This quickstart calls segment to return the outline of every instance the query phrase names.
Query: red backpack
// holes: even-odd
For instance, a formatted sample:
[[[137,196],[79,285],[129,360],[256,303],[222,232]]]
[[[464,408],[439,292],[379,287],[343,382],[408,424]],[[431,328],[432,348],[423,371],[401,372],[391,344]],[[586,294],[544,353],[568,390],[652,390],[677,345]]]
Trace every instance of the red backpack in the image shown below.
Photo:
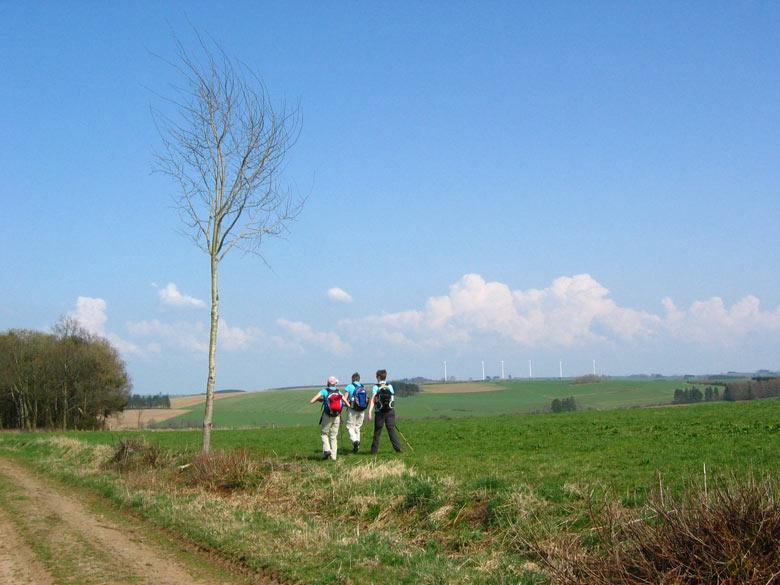
[[[336,388],[331,390],[329,387],[328,394],[324,401],[324,409],[327,414],[332,417],[340,416],[343,406],[342,397]]]

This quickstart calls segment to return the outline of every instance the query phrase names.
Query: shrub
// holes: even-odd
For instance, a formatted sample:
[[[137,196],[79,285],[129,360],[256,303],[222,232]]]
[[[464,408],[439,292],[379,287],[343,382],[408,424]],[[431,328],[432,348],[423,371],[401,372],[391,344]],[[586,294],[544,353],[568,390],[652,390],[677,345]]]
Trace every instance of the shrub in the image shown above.
[[[658,492],[652,496],[642,517],[628,519],[613,507],[605,507],[593,515],[595,534],[580,538],[578,546],[565,546],[544,551],[542,556],[558,582],[567,584],[648,583],[705,585],[717,583],[723,585],[764,585],[780,583],[780,507],[778,484],[773,481],[749,479],[720,486],[706,497],[699,491],[689,491],[683,498],[675,499],[667,492]]]
[[[132,469],[152,468],[156,468],[170,462],[170,456],[168,452],[158,445],[150,443],[143,439],[125,438],[120,438],[114,453],[108,462],[108,466],[121,471],[128,471]]]
[[[264,466],[245,449],[239,449],[228,451],[214,451],[207,454],[200,453],[192,462],[181,467],[178,476],[181,482],[192,487],[202,487],[214,491],[234,491],[254,487],[260,484],[264,478],[265,472]]]
[[[558,399],[553,399],[551,403],[551,408],[552,412],[558,412],[577,411],[577,406],[576,401],[574,397],[568,397],[570,398]]]
[[[396,396],[405,397],[415,394],[420,392],[420,388],[417,384],[409,382],[401,381],[392,381],[391,384],[393,387]]]

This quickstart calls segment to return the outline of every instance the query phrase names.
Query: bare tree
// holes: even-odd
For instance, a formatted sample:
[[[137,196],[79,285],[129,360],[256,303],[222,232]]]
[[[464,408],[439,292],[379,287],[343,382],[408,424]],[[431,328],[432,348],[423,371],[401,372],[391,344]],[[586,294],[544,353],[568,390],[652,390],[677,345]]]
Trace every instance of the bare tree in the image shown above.
[[[288,223],[300,213],[304,201],[293,197],[277,183],[284,159],[297,137],[300,128],[298,110],[284,105],[273,107],[266,88],[259,76],[244,65],[229,58],[218,44],[196,34],[199,42],[197,58],[176,38],[177,53],[175,60],[167,62],[179,73],[181,85],[172,86],[170,95],[163,96],[169,108],[164,111],[152,110],[165,148],[155,156],[158,169],[173,178],[178,185],[177,208],[193,242],[209,255],[211,284],[210,334],[202,451],[209,452],[216,376],[216,353],[219,317],[219,266],[222,259],[234,248],[260,256],[260,246],[266,238],[283,235]]]

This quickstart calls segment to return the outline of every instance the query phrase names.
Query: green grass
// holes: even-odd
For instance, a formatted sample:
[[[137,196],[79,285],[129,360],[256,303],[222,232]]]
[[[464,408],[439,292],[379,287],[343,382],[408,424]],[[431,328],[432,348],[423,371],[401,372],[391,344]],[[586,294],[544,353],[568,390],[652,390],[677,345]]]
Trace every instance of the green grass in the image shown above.
[[[574,396],[580,408],[597,410],[670,403],[675,388],[684,386],[683,380],[644,380],[610,379],[594,384],[573,384],[570,380],[510,381],[488,384],[493,390],[489,392],[455,393],[449,394],[424,392],[408,398],[397,398],[396,408],[399,419],[407,420],[424,418],[490,416],[524,413],[548,409],[553,399]],[[225,428],[308,425],[317,423],[321,407],[308,404],[315,391],[309,390],[281,390],[251,393],[214,402],[214,426]],[[190,412],[170,420],[170,424],[198,424],[202,419],[202,405],[191,407]]]
[[[399,456],[393,453],[385,435],[379,455],[342,453],[336,463],[319,460],[319,430],[314,419],[308,425],[213,431],[212,443],[214,450],[248,449],[258,461],[265,461],[258,486],[247,491],[246,509],[215,493],[207,496],[176,487],[177,466],[200,449],[199,431],[70,432],[62,434],[90,445],[114,444],[123,436],[142,437],[177,454],[168,469],[149,471],[157,478],[146,482],[140,474],[121,475],[98,467],[91,475],[81,471],[92,459],[90,452],[69,454],[49,438],[57,434],[0,433],[0,452],[27,459],[76,482],[97,489],[115,501],[253,567],[270,567],[282,574],[314,583],[399,582],[539,583],[540,575],[524,570],[525,553],[512,536],[538,520],[557,530],[580,530],[587,525],[587,494],[607,495],[629,506],[641,505],[660,479],[666,488],[699,487],[705,462],[711,486],[724,478],[770,474],[780,467],[780,400],[732,403],[722,402],[689,406],[512,416],[404,419],[399,427],[415,448]],[[319,533],[328,541],[341,542],[346,554],[323,569]],[[403,463],[399,474],[372,476],[373,470],[388,469],[391,462]],[[364,445],[369,442],[371,424],[364,427]],[[486,394],[499,397],[511,390]],[[203,517],[202,506],[212,511]]]
[[[402,460],[424,473],[462,478],[496,477],[508,482],[521,482],[556,492],[566,484],[611,486],[620,491],[644,489],[654,484],[657,471],[669,481],[698,476],[705,462],[711,474],[759,472],[780,468],[780,401],[768,400],[735,403],[723,402],[658,408],[531,415],[446,419],[405,420],[398,425],[415,450],[406,449]],[[330,465],[318,460],[320,453],[319,428],[315,420],[305,426],[212,431],[212,444],[215,449],[243,448],[291,460],[309,460],[318,465]],[[162,432],[152,431],[132,432],[171,450],[198,450],[201,438],[199,430]],[[342,452],[340,459],[344,465],[360,464],[374,458],[367,451],[373,427],[368,421],[363,428],[363,451],[355,456],[348,452],[346,432],[342,433]],[[67,435],[91,442],[115,443],[122,432],[74,432]],[[379,459],[395,458],[385,432],[380,447]],[[27,434],[7,435],[5,443]]]

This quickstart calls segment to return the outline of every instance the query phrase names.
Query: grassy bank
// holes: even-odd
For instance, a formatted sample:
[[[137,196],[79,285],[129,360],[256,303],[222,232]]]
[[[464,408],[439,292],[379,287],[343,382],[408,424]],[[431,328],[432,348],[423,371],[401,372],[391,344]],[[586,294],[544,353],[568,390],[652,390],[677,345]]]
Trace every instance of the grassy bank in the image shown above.
[[[405,421],[401,428],[414,447],[399,457],[390,452],[386,436],[379,456],[346,454],[335,464],[320,460],[317,426],[214,432],[213,447],[235,459],[225,463],[193,464],[200,438],[195,431],[122,433],[0,434],[0,451],[93,489],[159,523],[255,568],[269,568],[288,578],[315,583],[537,582],[543,579],[524,537],[537,530],[565,533],[587,527],[588,496],[607,497],[623,508],[640,506],[660,479],[671,491],[700,480],[706,462],[711,485],[734,475],[771,473],[780,466],[780,400],[601,412]],[[150,444],[119,466],[106,463],[116,451],[120,436],[146,440]]]

